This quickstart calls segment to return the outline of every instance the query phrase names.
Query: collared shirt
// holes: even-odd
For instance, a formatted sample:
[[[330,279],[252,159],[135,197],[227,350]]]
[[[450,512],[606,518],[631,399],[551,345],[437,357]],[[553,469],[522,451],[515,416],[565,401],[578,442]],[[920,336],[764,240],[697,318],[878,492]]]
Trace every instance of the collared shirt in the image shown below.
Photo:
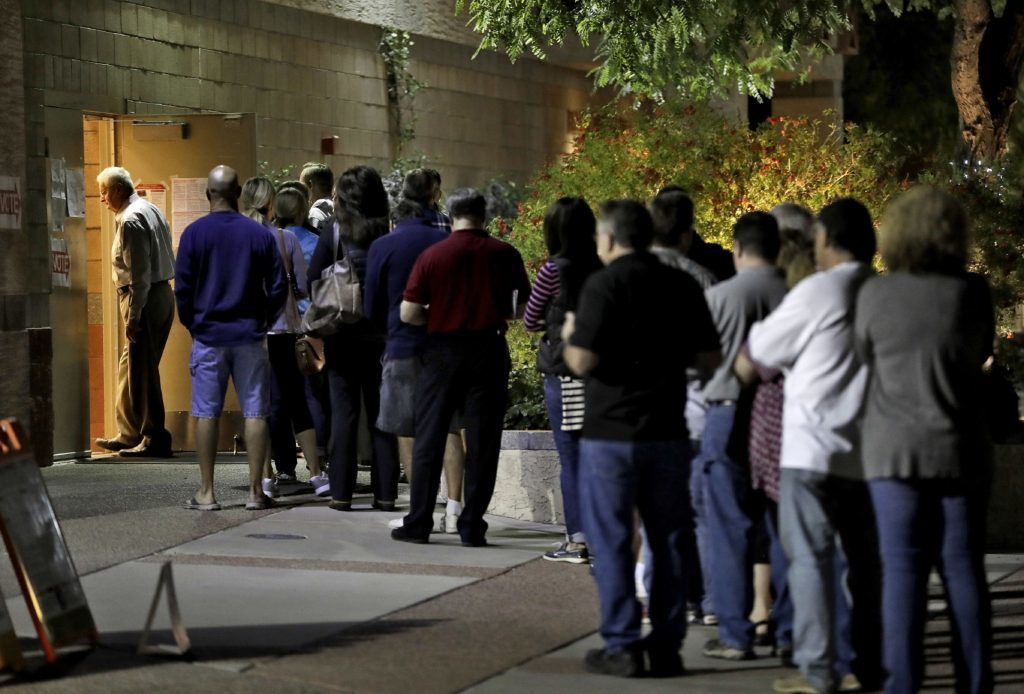
[[[747,338],[751,326],[768,315],[782,300],[787,290],[784,272],[773,266],[757,266],[743,269],[735,276],[707,290],[705,296],[720,337],[723,361],[703,390],[703,395],[707,402],[738,400],[742,389],[732,369],[733,362]]]
[[[470,332],[497,330],[504,333],[518,303],[525,303],[529,297],[530,285],[521,256],[513,246],[488,235],[486,231],[465,229],[454,232],[443,241],[433,245],[420,255],[414,266],[403,295],[404,300],[428,306],[427,334]]]
[[[631,441],[678,440],[688,436],[684,415],[686,400],[686,372],[697,354],[718,350],[718,338],[700,288],[689,275],[660,263],[651,253],[641,251],[622,256],[589,277],[584,285],[576,315],[576,327],[569,343],[595,353],[600,360],[586,379],[583,436],[590,439]]]
[[[170,230],[166,219],[159,209],[133,192],[125,207],[114,215],[115,228],[111,254],[114,285],[119,289],[127,287],[129,298],[129,315],[131,320],[138,321],[147,302],[150,285],[173,279],[175,261]]]
[[[446,233],[452,233],[451,220],[447,214],[441,211],[428,209],[424,211],[423,217],[428,224]]]
[[[415,262],[426,249],[447,239],[448,235],[419,218],[401,220],[390,233],[377,239],[370,245],[367,261],[366,277],[363,289],[365,314],[378,329],[386,328],[387,336],[385,350],[387,356],[393,359],[409,358],[421,354],[426,338],[426,330],[424,326],[411,325],[400,320],[400,306],[405,288]]]
[[[859,419],[868,381],[868,371],[857,355],[854,346],[854,310],[858,289],[872,271],[865,263],[846,262],[801,281],[768,317],[751,328],[748,343],[749,356],[758,366],[782,370],[785,375],[780,467],[807,470],[850,478],[864,478],[859,453]]]

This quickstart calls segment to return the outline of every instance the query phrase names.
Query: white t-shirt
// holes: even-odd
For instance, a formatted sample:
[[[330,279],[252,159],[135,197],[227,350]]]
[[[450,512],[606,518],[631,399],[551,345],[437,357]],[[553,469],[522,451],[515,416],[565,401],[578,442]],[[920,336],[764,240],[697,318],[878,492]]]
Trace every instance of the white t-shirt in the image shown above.
[[[323,198],[316,201],[311,205],[307,216],[311,225],[319,232],[327,221],[333,217],[333,202],[327,198]]]
[[[808,277],[791,290],[774,312],[751,328],[748,340],[749,355],[758,365],[781,370],[785,373],[782,440],[780,462],[782,468],[801,469],[858,479],[864,478],[859,452],[860,434],[860,416],[868,382],[868,370],[859,360],[854,349],[853,324],[857,292],[863,280],[871,274],[870,266],[857,262],[847,262]]]

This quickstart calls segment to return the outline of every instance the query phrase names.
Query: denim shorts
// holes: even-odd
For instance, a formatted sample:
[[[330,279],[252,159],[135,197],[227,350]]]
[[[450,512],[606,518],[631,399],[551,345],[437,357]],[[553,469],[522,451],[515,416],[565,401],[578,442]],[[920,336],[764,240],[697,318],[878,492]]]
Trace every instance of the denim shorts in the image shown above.
[[[271,370],[266,340],[257,342],[231,346],[211,346],[194,339],[190,361],[190,370],[192,378],[192,394],[191,415],[198,418],[216,418],[222,413],[229,375],[234,383],[244,418],[265,418],[269,415]]]
[[[415,433],[415,396],[417,381],[424,364],[420,357],[394,359],[384,356],[383,363],[379,413],[376,425],[381,431],[403,437],[413,437]],[[454,415],[448,433],[458,434],[462,429],[461,412],[457,411]]]

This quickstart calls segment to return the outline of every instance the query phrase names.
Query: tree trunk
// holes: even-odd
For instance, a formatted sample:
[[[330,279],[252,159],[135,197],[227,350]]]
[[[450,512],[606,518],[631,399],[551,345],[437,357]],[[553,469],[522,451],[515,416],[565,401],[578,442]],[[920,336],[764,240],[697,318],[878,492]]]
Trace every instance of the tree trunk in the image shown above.
[[[992,160],[1000,158],[1006,152],[1010,121],[1016,101],[1021,72],[1024,62],[1024,2],[1009,0],[1002,17],[995,17],[989,0],[954,0],[956,15],[951,60],[952,91],[960,113],[965,158],[976,160]]]

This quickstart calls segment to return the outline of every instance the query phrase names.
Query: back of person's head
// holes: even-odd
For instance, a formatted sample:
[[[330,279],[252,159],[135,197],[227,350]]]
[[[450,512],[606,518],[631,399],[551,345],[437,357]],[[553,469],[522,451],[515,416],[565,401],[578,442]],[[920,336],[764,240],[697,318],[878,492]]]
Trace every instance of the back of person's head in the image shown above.
[[[388,196],[378,172],[367,166],[357,166],[347,170],[340,175],[335,184],[333,197],[336,217],[340,226],[340,237],[362,248],[367,248],[373,240],[386,233],[388,228],[389,202]]]
[[[791,288],[816,271],[814,243],[806,237],[803,231],[791,228],[785,228],[780,231],[781,246],[775,264],[786,273],[787,287]]]
[[[279,191],[275,197],[274,204],[274,213],[275,223],[280,227],[301,226],[307,214],[307,202],[299,190],[292,188],[287,188]]]
[[[848,252],[859,262],[870,263],[875,253],[877,246],[876,236],[870,213],[864,205],[852,198],[841,198],[822,208],[817,217],[817,227],[824,232],[826,246]]]
[[[454,191],[448,198],[446,203],[449,215],[453,221],[461,219],[468,220],[478,228],[482,228],[486,221],[486,199],[478,190],[471,188],[461,188]]]
[[[809,243],[813,244],[814,232],[813,228],[814,216],[812,211],[798,204],[790,202],[783,202],[771,209],[770,214],[776,219],[780,233],[784,235],[788,230],[797,231],[803,234]]]
[[[671,248],[679,246],[684,234],[693,229],[694,219],[694,206],[690,197],[683,189],[674,186],[664,188],[655,196],[650,205],[650,210],[654,226],[654,243],[660,246]]]
[[[273,201],[275,193],[273,183],[266,177],[259,176],[247,179],[242,186],[239,202],[239,211],[247,217],[264,224],[269,218],[270,206]]]
[[[401,202],[397,206],[395,214],[397,220],[409,219],[419,217],[432,206],[434,197],[435,183],[433,178],[426,169],[415,169],[407,174],[403,182]]]
[[[733,227],[733,237],[735,242],[746,254],[758,257],[770,263],[775,263],[780,247],[780,237],[778,224],[773,216],[760,210],[743,214]]]
[[[573,260],[585,258],[596,258],[596,220],[592,210],[582,197],[562,197],[551,204],[546,212],[543,224],[544,239],[550,257],[561,257]]]
[[[334,181],[333,173],[329,166],[316,162],[309,162],[304,165],[299,177],[300,181],[307,186],[311,194],[315,195],[316,199],[330,196]]]
[[[611,234],[618,246],[639,251],[646,250],[651,244],[654,235],[653,222],[650,214],[646,207],[637,200],[630,199],[609,200],[600,207],[601,221],[605,228],[605,232]]]
[[[934,187],[919,185],[899,195],[888,206],[881,221],[881,253],[888,270],[922,273],[959,274],[965,270],[969,244],[969,221],[963,206],[950,194]]]

